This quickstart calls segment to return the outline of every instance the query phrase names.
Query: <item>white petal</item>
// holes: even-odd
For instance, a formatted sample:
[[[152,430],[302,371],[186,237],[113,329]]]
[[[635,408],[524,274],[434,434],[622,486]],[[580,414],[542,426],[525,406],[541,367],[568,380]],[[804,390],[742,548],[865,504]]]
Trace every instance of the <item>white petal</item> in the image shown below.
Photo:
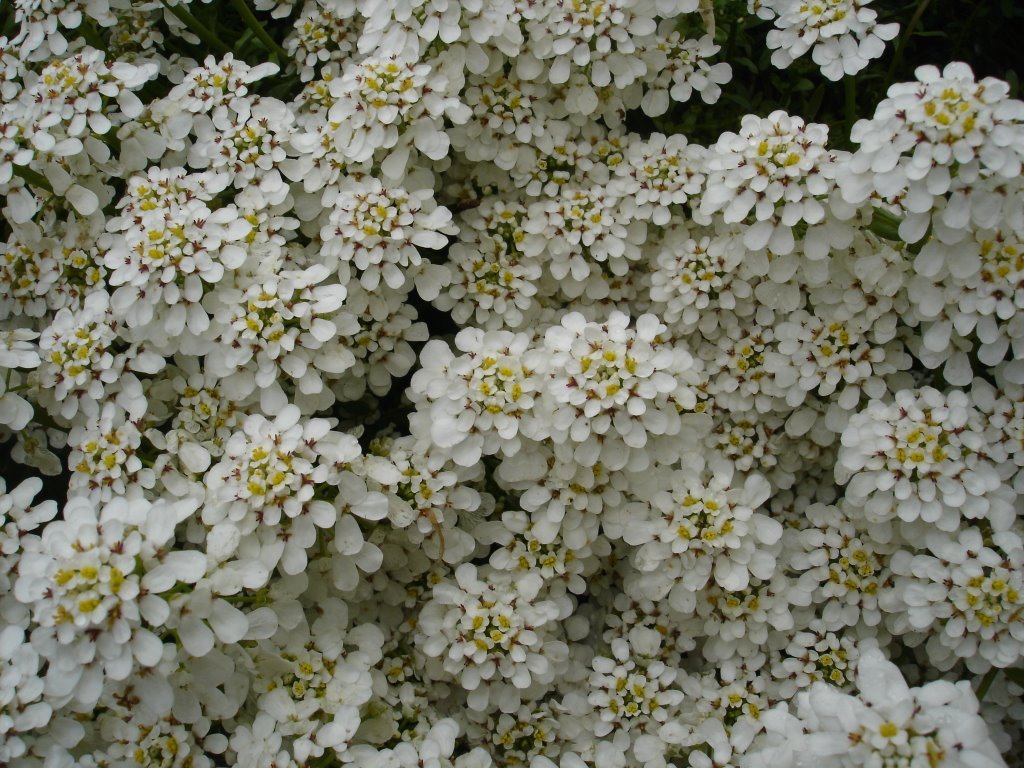
[[[246,615],[239,610],[223,600],[217,600],[213,602],[210,620],[211,625],[219,640],[226,644],[236,643],[243,638],[248,630],[248,623]]]
[[[184,443],[179,446],[178,454],[179,458],[186,469],[190,472],[197,474],[203,473],[209,468],[211,461],[211,457],[209,451],[204,447],[195,443]]]
[[[163,654],[163,644],[156,635],[142,628],[136,628],[132,640],[133,655],[142,667],[153,667],[159,663]]]
[[[186,614],[182,619],[179,629],[179,636],[186,651],[191,655],[197,657],[205,656],[212,650],[215,638],[213,633],[208,626],[193,614]]]
[[[99,200],[97,195],[93,191],[79,185],[75,184],[68,189],[65,195],[66,198],[77,211],[84,216],[88,216],[98,210],[99,206]]]

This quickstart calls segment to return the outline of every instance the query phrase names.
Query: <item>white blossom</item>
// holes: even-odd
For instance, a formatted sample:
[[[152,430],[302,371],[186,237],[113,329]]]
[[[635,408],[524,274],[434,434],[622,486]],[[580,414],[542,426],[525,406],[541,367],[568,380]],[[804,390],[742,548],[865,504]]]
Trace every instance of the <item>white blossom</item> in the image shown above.
[[[962,517],[970,519],[986,518],[999,529],[1008,527],[1013,518],[1011,502],[996,492],[1000,487],[1000,478],[993,464],[979,452],[985,443],[979,413],[965,393],[954,390],[945,395],[929,386],[918,390],[899,390],[892,403],[876,400],[869,402],[865,410],[853,415],[842,435],[842,445],[835,470],[837,482],[847,483],[846,498],[852,505],[863,507],[870,520],[898,518],[908,522],[921,519],[946,531],[953,531]]]
[[[828,79],[835,81],[856,74],[865,68],[872,59],[879,58],[884,52],[884,43],[894,38],[899,32],[899,24],[876,24],[876,11],[868,7],[872,0],[825,0],[815,3],[808,3],[797,0],[771,0],[770,5],[776,15],[774,22],[776,29],[769,32],[766,43],[773,51],[772,64],[783,69],[810,50],[814,61]]]
[[[796,716],[782,707],[764,715],[767,738],[757,743],[740,764],[746,768],[757,768],[808,759],[822,766],[836,766],[936,764],[954,766],[1005,766],[989,739],[985,723],[978,714],[978,703],[967,682],[956,684],[941,680],[911,690],[896,666],[887,661],[881,651],[873,650],[862,654],[857,675],[858,695],[845,694],[827,683],[815,683],[807,692],[798,694]]]
[[[850,138],[860,146],[837,179],[843,195],[849,202],[858,203],[874,192],[883,198],[902,197],[909,214],[900,225],[900,236],[909,242],[919,241],[925,234],[935,198],[952,190],[955,177],[969,183],[991,175],[1005,180],[1019,175],[1024,154],[1024,103],[1008,98],[1008,85],[992,77],[977,81],[968,65],[955,61],[941,70],[928,64],[915,71],[916,82],[891,85],[887,99],[880,102],[872,119],[857,121]]]

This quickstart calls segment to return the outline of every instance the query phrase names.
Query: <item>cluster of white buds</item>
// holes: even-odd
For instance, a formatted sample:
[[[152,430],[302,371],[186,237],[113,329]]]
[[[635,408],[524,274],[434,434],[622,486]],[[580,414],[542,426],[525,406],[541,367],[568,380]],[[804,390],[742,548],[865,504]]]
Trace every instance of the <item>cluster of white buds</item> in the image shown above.
[[[896,768],[1021,768],[1024,751],[1024,523],[1024,106],[1008,83],[954,62],[901,83],[900,62],[916,60],[925,7],[839,0],[18,0],[0,7],[0,445],[9,457],[0,480],[0,766],[15,768],[327,768]],[[859,75],[907,23],[887,78]],[[780,78],[753,78],[756,60],[787,69],[794,88],[780,100]],[[846,77],[842,118],[828,84]]]

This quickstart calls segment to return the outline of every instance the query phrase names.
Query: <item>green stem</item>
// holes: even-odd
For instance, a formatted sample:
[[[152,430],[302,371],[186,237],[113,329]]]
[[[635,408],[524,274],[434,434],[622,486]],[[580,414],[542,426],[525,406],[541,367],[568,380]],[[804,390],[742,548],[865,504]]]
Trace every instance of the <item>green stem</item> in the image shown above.
[[[57,194],[50,194],[42,203],[32,219],[33,222],[38,222],[46,213],[48,209],[58,198]]]
[[[106,144],[114,156],[119,156],[121,151],[121,142],[116,133],[112,131],[97,137]]]
[[[919,254],[927,243],[932,239],[933,228],[930,223],[924,235],[916,242],[908,245],[907,249],[908,253],[915,255]]]
[[[899,40],[893,59],[887,71],[884,82],[883,91],[887,92],[889,87],[892,83],[899,65],[901,63],[905,48],[914,32],[931,0],[920,0],[914,14],[911,18]]]
[[[808,121],[813,120],[819,112],[825,95],[825,83],[820,83],[815,89],[811,96],[805,109],[805,113]]]
[[[60,425],[54,420],[44,411],[34,404],[34,412],[32,422],[45,429],[53,429],[67,433],[70,427]]]
[[[53,195],[53,189],[47,178],[40,173],[26,166],[14,165],[13,170],[14,174],[20,177],[28,183],[45,190]]]
[[[2,25],[0,25],[0,34],[9,39],[13,36],[15,25],[15,13],[13,3],[5,5],[4,9]]]
[[[245,48],[253,37],[253,31],[247,28],[236,41],[235,46],[236,50],[240,51],[245,49]]]
[[[977,698],[980,703],[983,700],[995,679],[1000,669],[993,667],[986,674],[980,683],[976,693]]]
[[[898,232],[901,219],[897,216],[882,208],[873,208],[872,220],[868,230],[884,239],[892,241],[898,241],[901,239]]]
[[[160,597],[166,600],[180,594],[188,593],[194,590],[193,585],[180,582],[176,582],[171,588],[159,594]]]
[[[700,0],[699,8],[699,12],[704,23],[706,32],[713,40],[715,36],[716,24],[713,0]]]
[[[83,19],[83,22],[80,24],[79,29],[88,44],[97,50],[106,52],[107,45],[97,29],[89,19]]]
[[[311,759],[307,763],[308,768],[326,768],[329,766],[337,764],[337,759],[336,754],[333,749],[325,751],[320,757]]]
[[[978,2],[973,4],[973,9],[967,19],[959,23],[960,32],[952,48],[953,51],[962,51],[965,37],[971,34],[978,34],[973,28],[974,22],[979,12],[985,7],[985,3]],[[957,57],[954,53],[954,60],[962,61],[966,59]],[[1010,97],[1014,97],[1012,93]]]
[[[179,5],[172,5],[166,0],[160,0],[163,6],[180,20],[204,42],[212,48],[220,55],[224,55],[230,52],[230,48],[213,32],[209,29],[191,13]]]
[[[843,80],[844,86],[844,100],[845,118],[847,125],[847,131],[851,132],[854,124],[857,118],[856,78],[853,76],[848,76]]]
[[[737,40],[737,36],[739,29],[740,19],[742,12],[737,12],[731,20],[725,46],[725,55],[722,60],[725,61],[732,61]]]
[[[232,4],[235,8],[247,26],[264,45],[271,54],[287,59],[288,55],[286,51],[272,38],[256,17],[245,0],[231,0]]]

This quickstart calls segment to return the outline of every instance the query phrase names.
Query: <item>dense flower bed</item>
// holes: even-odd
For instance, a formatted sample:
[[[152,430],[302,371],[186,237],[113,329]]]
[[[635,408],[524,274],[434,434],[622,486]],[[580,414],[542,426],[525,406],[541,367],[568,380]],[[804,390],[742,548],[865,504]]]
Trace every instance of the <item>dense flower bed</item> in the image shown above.
[[[1005,82],[958,63],[920,66],[844,134],[782,109],[744,116],[710,143],[664,127],[723,98],[733,76],[713,0],[14,0],[0,42],[0,431],[14,460],[0,483],[0,766],[607,768],[953,767],[1024,765],[1024,107]],[[784,69],[809,60],[819,81],[852,83],[901,31],[863,0],[751,0],[739,11],[767,20],[770,62]]]

